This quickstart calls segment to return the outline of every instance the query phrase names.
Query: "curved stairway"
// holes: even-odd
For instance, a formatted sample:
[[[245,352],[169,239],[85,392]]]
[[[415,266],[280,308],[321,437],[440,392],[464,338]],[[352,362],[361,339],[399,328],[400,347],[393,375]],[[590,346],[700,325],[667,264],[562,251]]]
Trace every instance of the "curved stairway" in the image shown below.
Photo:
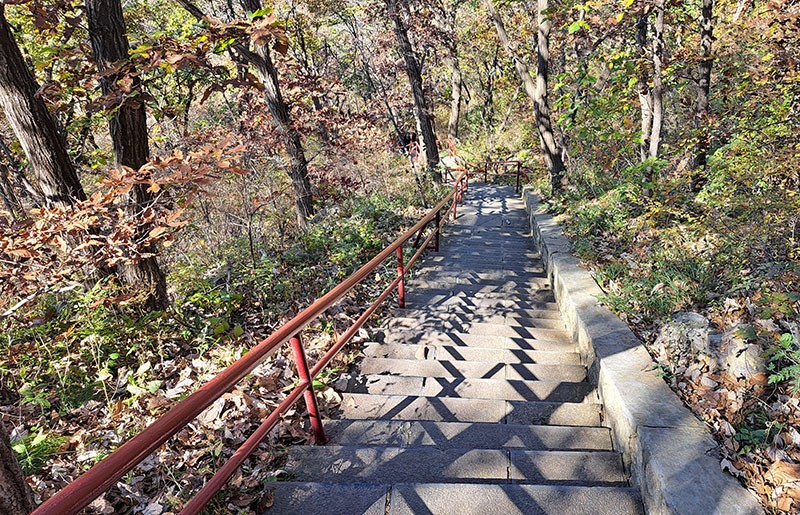
[[[631,488],[621,455],[614,451],[609,429],[601,425],[602,409],[577,352],[564,328],[538,254],[533,250],[525,210],[511,188],[472,184],[456,222],[445,230],[440,252],[428,255],[407,284],[406,309],[398,309],[379,335],[378,342],[368,344],[356,375],[343,377],[337,386],[344,395],[340,419],[324,421],[330,444],[291,448],[286,469],[292,480],[273,484],[273,513],[322,514],[634,514],[643,512],[637,493]]]

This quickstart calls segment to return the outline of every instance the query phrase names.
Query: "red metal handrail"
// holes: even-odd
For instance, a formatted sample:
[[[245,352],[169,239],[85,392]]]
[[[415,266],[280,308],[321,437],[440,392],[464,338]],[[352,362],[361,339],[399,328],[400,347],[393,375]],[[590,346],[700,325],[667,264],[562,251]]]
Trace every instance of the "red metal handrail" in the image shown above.
[[[527,173],[523,170],[522,161],[516,160],[488,160],[483,163],[483,170],[484,182],[488,183],[490,167],[496,176],[502,176],[515,175],[515,191],[517,194],[521,193],[522,186],[521,181],[522,177],[528,178]],[[507,172],[509,166],[516,170],[511,174]],[[497,171],[500,166],[502,166],[502,172]]]
[[[456,180],[449,194],[413,226],[358,270],[254,347],[245,355],[175,406],[145,429],[37,508],[32,515],[64,515],[78,513],[160,446],[198,416],[203,411],[254,369],[278,346],[290,340],[301,381],[182,510],[181,514],[198,514],[277,423],[282,415],[304,395],[316,443],[325,443],[325,436],[318,410],[312,382],[314,378],[352,338],[375,310],[400,284],[398,304],[404,306],[404,277],[432,240],[437,251],[440,229],[447,223],[451,209],[455,219],[458,203],[463,202],[463,194],[468,190],[468,176],[465,171]],[[300,335],[302,329],[321,315],[376,269],[392,254],[398,254],[398,275],[391,283],[309,371]],[[431,221],[435,226],[407,263],[403,263],[402,246],[417,234],[416,244]],[[444,217],[440,213],[451,202]]]

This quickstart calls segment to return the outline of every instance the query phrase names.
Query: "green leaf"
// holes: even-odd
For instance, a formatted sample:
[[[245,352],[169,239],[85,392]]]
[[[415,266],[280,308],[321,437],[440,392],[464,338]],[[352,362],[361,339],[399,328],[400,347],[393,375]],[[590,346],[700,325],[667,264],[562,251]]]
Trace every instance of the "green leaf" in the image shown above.
[[[34,447],[38,446],[40,444],[45,440],[47,436],[44,432],[40,430],[40,432],[34,438],[31,442],[31,446]]]
[[[250,16],[250,20],[252,21],[256,19],[261,17],[270,15],[272,13],[272,9],[268,7],[264,7],[264,8],[259,9],[251,14]]]
[[[27,454],[27,449],[25,444],[21,442],[16,444],[12,445],[12,449],[18,454],[23,455],[23,454]]]
[[[568,30],[568,34],[572,34],[581,30],[582,26],[580,22],[581,21],[576,21],[569,25]]]
[[[241,326],[242,325],[237,324],[233,329],[233,335],[238,338],[239,337],[245,332]]]

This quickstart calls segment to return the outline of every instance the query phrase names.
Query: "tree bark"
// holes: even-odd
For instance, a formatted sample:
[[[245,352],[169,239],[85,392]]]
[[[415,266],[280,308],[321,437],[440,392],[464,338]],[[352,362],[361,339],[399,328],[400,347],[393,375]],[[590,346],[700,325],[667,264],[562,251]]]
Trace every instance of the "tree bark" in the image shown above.
[[[640,103],[641,117],[641,142],[639,146],[641,162],[645,162],[649,157],[650,137],[653,115],[652,96],[647,69],[646,58],[647,37],[649,20],[649,13],[643,8],[637,15],[636,25],[635,46],[635,52],[637,71],[637,90]]]
[[[448,49],[449,55],[448,60],[448,64],[451,74],[451,104],[450,113],[448,121],[448,135],[452,140],[456,140],[458,136],[458,127],[460,118],[462,99],[463,78],[461,71],[455,41]]]
[[[442,182],[441,174],[437,169],[440,160],[432,120],[432,115],[424,95],[423,82],[421,71],[409,39],[407,29],[404,24],[398,9],[398,0],[386,0],[387,11],[389,18],[392,23],[399,48],[404,60],[406,73],[411,87],[414,106],[414,115],[417,122],[420,139],[426,158],[426,165],[427,171],[436,182]]]
[[[536,113],[537,125],[540,135],[546,164],[550,172],[551,188],[554,193],[562,191],[565,185],[565,168],[562,158],[562,149],[555,138],[549,109],[548,96],[549,41],[552,23],[545,12],[549,7],[548,0],[538,0],[537,17],[538,24],[537,47],[538,58],[537,63],[536,98],[534,105]]]
[[[664,47],[664,0],[655,0],[655,8],[656,12],[655,21],[653,27],[654,31],[653,40],[653,66],[652,111],[652,122],[649,145],[649,157],[654,158],[658,157],[661,140],[661,136],[663,121],[663,99],[664,89],[662,75],[662,63]]]
[[[86,0],[89,34],[98,71],[105,73],[129,59],[129,47],[120,0]],[[134,93],[123,100],[110,116],[109,124],[116,164],[137,170],[149,161],[149,148],[145,104]],[[147,257],[136,262],[119,267],[120,276],[128,284],[138,286],[150,292],[145,304],[148,309],[164,309],[168,303],[166,280],[155,257]],[[129,209],[133,214],[146,208],[153,200],[145,185],[135,185],[129,195]],[[104,95],[119,93],[118,81],[124,77],[120,74],[113,73],[100,79]],[[138,236],[142,238],[149,232],[149,227],[145,226],[138,229]],[[138,78],[133,79],[133,92],[137,90],[139,83]],[[149,254],[156,249],[148,248],[143,250]]]
[[[308,218],[314,214],[311,186],[308,174],[308,164],[302,143],[301,135],[293,126],[289,108],[282,96],[276,68],[272,59],[268,44],[255,44],[254,52],[237,42],[230,46],[236,51],[238,60],[246,62],[253,66],[264,87],[264,96],[276,127],[286,147],[290,162],[289,176],[294,190],[297,221],[301,227],[306,227]],[[198,20],[205,18],[205,14],[189,0],[177,0],[181,5]],[[241,0],[242,6],[250,13],[261,9],[261,0]]]
[[[562,190],[564,186],[564,165],[561,155],[561,148],[557,143],[553,133],[547,101],[547,90],[549,51],[549,45],[548,41],[551,22],[545,19],[542,11],[547,10],[547,0],[539,0],[537,7],[539,30],[537,40],[537,76],[535,81],[531,75],[529,66],[518,56],[508,36],[502,19],[494,8],[492,0],[488,0],[487,5],[490,16],[494,22],[499,38],[510,55],[527,94],[534,104],[534,110],[543,158],[550,177],[551,187],[554,193]]]
[[[261,59],[253,63],[260,78],[265,87],[264,93],[270,112],[283,140],[290,158],[290,168],[289,173],[295,193],[296,212],[298,223],[301,227],[306,227],[308,218],[314,214],[311,186],[308,174],[308,164],[302,143],[301,135],[294,127],[292,122],[289,108],[282,96],[277,70],[272,59],[269,45],[262,43],[254,43],[254,51]],[[242,0],[242,4],[249,14],[262,8],[261,0]]]
[[[701,57],[698,67],[697,103],[695,117],[695,124],[697,141],[692,166],[691,186],[693,192],[697,193],[701,190],[707,179],[706,170],[708,153],[710,141],[709,110],[709,101],[711,76],[713,61],[712,53],[713,33],[713,0],[703,0],[700,22],[700,53]]]
[[[12,129],[28,159],[31,170],[39,185],[46,207],[73,205],[77,201],[85,200],[86,196],[55,120],[48,111],[41,97],[36,94],[39,88],[32,73],[27,66],[12,34],[4,13],[4,4],[0,4],[0,104]]]
[[[34,507],[24,475],[17,461],[15,453],[11,447],[8,435],[3,422],[0,417],[0,513],[7,515],[26,515],[32,511]]]

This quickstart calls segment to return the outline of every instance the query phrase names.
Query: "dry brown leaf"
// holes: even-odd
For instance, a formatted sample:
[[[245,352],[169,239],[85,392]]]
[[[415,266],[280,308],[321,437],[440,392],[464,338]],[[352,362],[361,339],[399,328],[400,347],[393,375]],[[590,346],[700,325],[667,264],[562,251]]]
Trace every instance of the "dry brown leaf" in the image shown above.
[[[800,481],[800,464],[790,463],[783,461],[778,461],[772,464],[764,477],[774,485],[779,485],[796,481]]]

